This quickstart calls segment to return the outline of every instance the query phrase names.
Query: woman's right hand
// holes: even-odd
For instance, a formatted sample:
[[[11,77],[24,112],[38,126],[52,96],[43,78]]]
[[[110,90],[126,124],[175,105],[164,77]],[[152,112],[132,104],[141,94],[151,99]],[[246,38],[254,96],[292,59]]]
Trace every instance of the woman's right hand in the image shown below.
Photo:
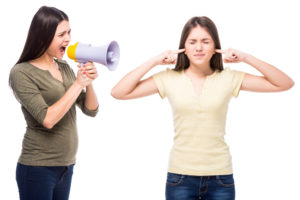
[[[117,99],[132,99],[150,95],[158,92],[158,89],[154,80],[153,77],[149,77],[146,79],[142,80],[142,77],[151,69],[157,65],[161,65],[174,64],[176,63],[176,55],[185,51],[185,49],[181,49],[179,50],[169,50],[162,53],[150,59],[123,77],[118,83],[111,91],[112,96]]]
[[[153,58],[156,64],[159,65],[163,65],[174,64],[176,63],[177,55],[177,54],[181,53],[185,51],[185,49],[180,49],[178,50],[169,50],[165,51],[158,55]]]

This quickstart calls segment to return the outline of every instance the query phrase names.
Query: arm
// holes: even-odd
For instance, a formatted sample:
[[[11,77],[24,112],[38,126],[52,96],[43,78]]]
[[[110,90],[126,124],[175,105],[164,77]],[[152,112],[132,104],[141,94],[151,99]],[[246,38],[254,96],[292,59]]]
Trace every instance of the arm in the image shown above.
[[[243,81],[241,86],[241,90],[244,90],[256,92],[274,92],[287,90],[291,88],[294,84],[293,80],[288,76],[284,73],[275,67],[249,54],[233,49],[226,50],[216,50],[217,53],[221,53],[225,54],[224,62],[229,63],[234,63],[243,62],[249,64],[263,74],[263,76],[257,76],[249,74],[246,74]]]
[[[137,68],[130,72],[118,82],[116,86],[111,90],[111,94],[114,98],[123,100],[137,98],[153,94],[157,92],[158,92],[158,90],[156,86],[152,77],[150,77],[144,80],[141,80],[144,75],[154,67],[156,66],[155,62],[151,59],[146,62]]]
[[[77,74],[77,79],[67,91],[62,98],[60,98],[57,102],[52,105],[48,107],[46,115],[44,119],[43,124],[46,128],[51,129],[57,122],[61,120],[61,119],[69,110],[74,103],[85,86],[89,85],[92,81],[92,79],[91,79],[86,76],[80,71],[78,71]]]
[[[98,102],[96,94],[93,88],[93,86],[91,82],[87,87],[86,85],[86,95],[85,99],[84,104],[87,109],[92,111],[97,110],[98,106]],[[95,80],[98,76],[98,74],[96,68],[92,62],[87,62],[89,63],[84,64],[82,68],[80,64],[78,66],[83,73],[87,75],[86,76],[92,80]]]
[[[96,94],[93,88],[92,83],[86,87],[86,96],[85,101],[84,103],[87,109],[92,110],[97,110],[98,106],[98,102]]]
[[[144,80],[141,80],[144,75],[154,67],[158,65],[175,64],[175,59],[174,55],[182,52],[185,50],[177,50],[175,51],[167,51],[160,54],[150,59],[140,66],[127,74],[126,76],[122,78],[116,86],[111,90],[111,94],[114,98],[119,99],[130,99],[142,97],[150,95],[158,92],[158,89],[152,77],[150,77]]]

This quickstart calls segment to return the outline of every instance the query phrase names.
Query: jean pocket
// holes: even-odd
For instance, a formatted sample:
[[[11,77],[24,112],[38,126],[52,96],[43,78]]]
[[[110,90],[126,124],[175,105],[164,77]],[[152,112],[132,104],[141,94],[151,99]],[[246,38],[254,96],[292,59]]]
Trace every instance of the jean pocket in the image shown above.
[[[225,187],[233,187],[234,185],[234,179],[232,174],[230,175],[222,175],[216,176],[216,178],[219,184]]]
[[[183,179],[184,179],[184,175],[172,173],[170,172],[168,172],[167,177],[167,184],[171,186],[176,186],[182,183]]]

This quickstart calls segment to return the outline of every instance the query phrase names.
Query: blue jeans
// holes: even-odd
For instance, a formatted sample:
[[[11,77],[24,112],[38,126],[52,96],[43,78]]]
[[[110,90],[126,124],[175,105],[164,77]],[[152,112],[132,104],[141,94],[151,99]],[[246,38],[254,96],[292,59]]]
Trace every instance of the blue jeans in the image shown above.
[[[16,171],[16,178],[19,190],[20,199],[23,200],[68,200],[69,196],[74,165],[58,167],[49,167],[29,166],[18,163]]]
[[[226,200],[235,200],[235,191],[233,175],[204,176],[193,176],[177,174],[169,172],[167,176],[166,191],[166,200]]]

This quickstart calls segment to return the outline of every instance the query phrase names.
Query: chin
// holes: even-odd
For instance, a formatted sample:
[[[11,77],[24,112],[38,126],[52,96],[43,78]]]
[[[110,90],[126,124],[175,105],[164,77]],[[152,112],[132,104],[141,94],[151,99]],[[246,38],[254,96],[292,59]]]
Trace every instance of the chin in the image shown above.
[[[203,61],[205,60],[198,60],[191,62],[195,65],[201,65],[207,62]]]
[[[56,59],[61,60],[62,60],[63,56],[55,56]]]

